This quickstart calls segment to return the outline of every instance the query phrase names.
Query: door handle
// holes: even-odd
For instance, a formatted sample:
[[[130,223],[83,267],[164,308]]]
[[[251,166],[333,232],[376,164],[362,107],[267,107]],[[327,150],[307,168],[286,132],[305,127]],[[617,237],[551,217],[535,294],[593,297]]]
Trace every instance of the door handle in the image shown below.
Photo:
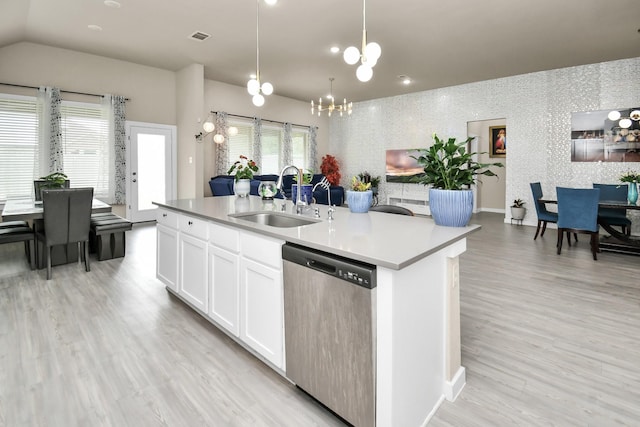
[[[132,180],[133,184],[134,183],[138,181],[135,179]]]

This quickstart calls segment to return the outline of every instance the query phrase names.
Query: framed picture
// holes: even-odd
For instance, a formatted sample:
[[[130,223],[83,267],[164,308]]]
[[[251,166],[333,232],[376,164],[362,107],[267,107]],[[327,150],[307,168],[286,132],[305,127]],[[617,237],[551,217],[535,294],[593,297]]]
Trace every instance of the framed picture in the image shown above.
[[[489,151],[490,157],[506,157],[507,152],[506,141],[506,126],[494,126],[489,128],[489,133],[490,149]]]

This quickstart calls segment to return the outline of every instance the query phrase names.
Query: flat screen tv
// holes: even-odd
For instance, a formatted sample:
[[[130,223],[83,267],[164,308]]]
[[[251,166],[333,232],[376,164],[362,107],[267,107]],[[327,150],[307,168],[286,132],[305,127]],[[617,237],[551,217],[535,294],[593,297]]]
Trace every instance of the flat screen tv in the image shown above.
[[[424,170],[412,156],[418,157],[419,153],[418,149],[394,149],[390,150],[386,150],[386,182],[394,182],[407,183],[412,182],[411,179],[424,174]]]

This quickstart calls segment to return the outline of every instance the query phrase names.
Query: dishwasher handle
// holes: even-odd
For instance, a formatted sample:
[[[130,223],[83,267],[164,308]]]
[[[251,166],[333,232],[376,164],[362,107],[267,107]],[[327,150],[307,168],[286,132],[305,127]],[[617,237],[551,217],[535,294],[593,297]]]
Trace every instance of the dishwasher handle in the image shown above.
[[[337,266],[328,264],[313,259],[307,258],[306,265],[310,268],[324,273],[330,275],[335,276],[337,273]]]

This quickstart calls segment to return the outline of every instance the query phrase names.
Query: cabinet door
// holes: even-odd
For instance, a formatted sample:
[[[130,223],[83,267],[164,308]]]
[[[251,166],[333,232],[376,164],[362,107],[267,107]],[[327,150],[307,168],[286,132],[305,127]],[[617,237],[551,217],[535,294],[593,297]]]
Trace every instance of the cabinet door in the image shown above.
[[[240,272],[239,259],[239,255],[209,244],[209,285],[210,297],[209,310],[208,314],[213,320],[236,336],[239,336],[239,276]]]
[[[241,262],[241,307],[240,338],[248,345],[280,369],[284,369],[283,350],[284,339],[283,320],[283,296],[282,275],[281,271],[242,257]]]
[[[178,234],[177,230],[158,224],[157,227],[157,247],[156,270],[156,277],[163,282],[174,291],[178,291],[177,283],[178,273]]]
[[[180,276],[178,293],[182,296],[196,308],[206,313],[208,306],[207,258],[207,242],[181,232],[179,237],[180,271]]]

